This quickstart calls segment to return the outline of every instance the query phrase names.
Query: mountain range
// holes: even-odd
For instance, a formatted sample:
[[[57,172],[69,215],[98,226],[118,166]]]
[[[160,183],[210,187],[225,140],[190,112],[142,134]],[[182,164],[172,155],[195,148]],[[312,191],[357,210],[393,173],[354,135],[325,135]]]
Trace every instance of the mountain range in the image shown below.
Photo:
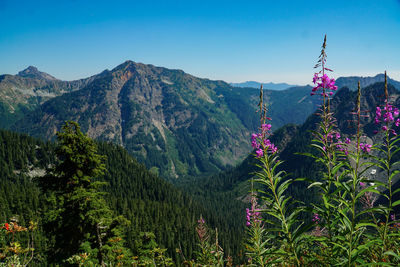
[[[373,77],[352,76],[344,77],[340,77],[336,79],[336,84],[338,88],[347,87],[351,90],[357,90],[359,80],[362,88],[363,88],[378,82],[384,82],[384,74],[378,74]],[[299,85],[292,85],[285,83],[273,83],[271,82],[267,83],[263,83],[255,81],[245,81],[247,82],[235,83],[231,83],[229,84],[235,87],[256,88],[260,88],[261,85],[263,85],[264,89],[275,90],[284,90],[293,87],[299,87]],[[388,82],[396,88],[400,90],[400,82],[392,79],[388,78]]]
[[[247,82],[235,83],[230,83],[231,86],[237,87],[256,88],[260,88],[261,84],[263,85],[264,89],[273,90],[283,90],[287,89],[291,87],[296,87],[299,85],[292,85],[285,83],[276,83],[270,82],[266,83],[262,83],[254,81],[245,81]]]
[[[0,75],[0,101],[1,127],[51,140],[65,120],[74,120],[80,123],[83,129],[90,137],[122,145],[133,155],[154,172],[166,177],[196,176],[215,172],[237,164],[250,152],[249,139],[250,133],[257,129],[258,121],[256,112],[259,95],[259,89],[235,88],[224,82],[197,78],[180,70],[173,70],[127,61],[113,69],[76,81],[61,81],[31,66],[15,75]],[[308,96],[309,87],[295,87],[280,92],[265,90],[264,94],[267,98],[276,128],[287,123],[301,123],[316,107],[316,102]],[[286,115],[297,108],[294,116]]]
[[[90,137],[119,144],[124,147],[141,162],[145,163],[152,172],[168,178],[205,175],[220,171],[240,163],[250,152],[249,138],[251,133],[257,130],[258,122],[257,106],[259,99],[259,89],[234,87],[225,82],[198,78],[184,72],[131,61],[126,61],[111,70],[107,70],[87,78],[74,81],[62,81],[31,66],[15,75],[0,75],[0,127],[51,140],[65,120],[76,120]],[[301,125],[319,106],[319,98],[310,96],[311,86],[298,86],[279,91],[273,90],[264,90],[265,101],[268,105],[268,112],[275,130],[289,123]],[[336,81],[340,85],[352,87],[357,77],[344,77]],[[373,78],[360,78],[367,84],[375,79],[382,79],[379,75]],[[398,86],[398,81],[389,80],[393,85]]]
[[[357,90],[358,84],[359,81],[362,88],[363,88],[379,82],[384,82],[385,78],[385,75],[381,73],[373,77],[361,77],[357,76],[341,77],[337,78],[335,83],[339,88],[346,87],[353,91]],[[396,89],[400,90],[400,82],[392,79],[388,77],[388,83],[395,87]]]
[[[36,67],[30,66],[28,68],[20,72],[16,75],[7,75],[9,74],[0,75],[0,114],[2,118],[0,121],[0,128],[9,128],[11,124],[21,118],[26,114],[38,107],[43,103],[50,99],[68,92],[76,91],[84,87],[95,79],[95,76],[84,79],[73,81],[61,81],[46,73],[39,71]]]

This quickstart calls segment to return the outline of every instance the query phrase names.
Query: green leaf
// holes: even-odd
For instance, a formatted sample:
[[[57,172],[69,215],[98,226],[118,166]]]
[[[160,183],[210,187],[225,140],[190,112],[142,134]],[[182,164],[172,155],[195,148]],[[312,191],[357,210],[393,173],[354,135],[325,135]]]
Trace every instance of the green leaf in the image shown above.
[[[369,208],[362,211],[356,214],[356,218],[366,213],[375,213],[384,214],[385,212],[383,207],[372,207],[374,208]]]
[[[367,222],[365,223],[360,223],[356,224],[355,229],[360,229],[358,228],[370,226],[371,227],[376,228],[376,224],[372,223],[367,223]]]
[[[400,260],[400,256],[392,251],[387,251],[383,254],[386,255],[393,256],[394,257],[398,260]]]
[[[400,192],[400,187],[398,188],[397,189],[393,191],[392,195],[394,195],[399,192]]]
[[[374,188],[376,186],[372,186],[365,188],[360,191],[356,196],[356,200],[363,196],[366,192],[370,192],[375,193],[379,195],[383,194],[382,193]]]
[[[310,157],[314,159],[317,159],[320,158],[310,153],[305,153],[307,152],[301,153],[297,152],[299,153],[293,153],[296,155],[300,155]]]
[[[400,200],[395,201],[392,205],[392,207],[396,207],[397,206],[400,204]]]
[[[309,189],[315,186],[319,186],[323,184],[322,182],[314,182],[308,186],[307,189]]]
[[[335,175],[338,170],[345,165],[345,162],[342,162],[340,163],[333,168],[332,167],[331,173],[332,171],[332,175]]]

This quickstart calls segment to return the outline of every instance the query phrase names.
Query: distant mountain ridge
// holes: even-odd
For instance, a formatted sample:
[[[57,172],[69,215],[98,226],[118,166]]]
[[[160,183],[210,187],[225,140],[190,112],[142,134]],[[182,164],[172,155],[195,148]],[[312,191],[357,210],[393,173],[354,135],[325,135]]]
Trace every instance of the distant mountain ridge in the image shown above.
[[[24,70],[19,72],[17,75],[18,76],[26,78],[40,79],[47,80],[51,81],[58,80],[58,79],[44,72],[39,71],[36,67],[32,66],[30,66]]]
[[[358,82],[359,81],[362,88],[366,87],[375,83],[384,81],[384,74],[380,73],[375,76],[371,77],[369,76],[365,77],[361,76],[352,76],[340,77],[336,79],[336,84],[338,88],[347,87],[351,90],[357,90]],[[287,89],[291,87],[299,87],[299,85],[292,85],[285,83],[263,83],[255,81],[247,81],[240,83],[231,83],[229,84],[235,87],[259,88],[262,84],[264,89],[277,90],[283,90]],[[388,77],[388,83],[393,85],[396,89],[400,90],[400,82],[395,80]]]
[[[16,75],[0,75],[0,126],[39,137],[51,139],[65,120],[74,120],[79,122],[84,130],[90,137],[116,143],[123,146],[133,155],[154,172],[167,177],[196,176],[212,173],[236,164],[244,158],[250,150],[249,137],[258,127],[257,105],[259,100],[259,89],[234,87],[224,82],[198,78],[184,72],[131,61],[127,61],[110,70],[106,70],[88,78],[75,81],[61,81],[31,66]],[[310,97],[311,86],[298,86],[279,91],[265,89],[264,94],[274,130],[288,123],[302,124],[308,116],[317,109],[319,102],[318,97]],[[350,84],[354,80],[346,77],[337,79],[339,84]]]
[[[254,81],[245,81],[247,82],[237,83],[230,83],[231,86],[238,87],[239,87],[260,88],[261,84],[263,84],[263,88],[265,89],[274,90],[283,90],[287,89],[291,87],[296,87],[299,85],[292,85],[285,83],[275,83],[271,82],[267,83],[262,83],[258,82]]]
[[[30,66],[16,75],[3,74],[5,75],[0,75],[0,115],[2,119],[0,121],[0,128],[9,128],[12,123],[21,118],[26,114],[37,108],[43,103],[50,99],[61,95],[67,92],[75,91],[81,89],[94,80],[96,76],[94,76],[83,79],[72,81],[62,81],[46,73],[39,71],[36,67]]]
[[[362,88],[369,86],[378,82],[384,82],[385,78],[385,75],[381,73],[382,74],[377,74],[376,76],[370,77],[371,76],[363,77],[357,76],[341,77],[337,78],[336,83],[338,87],[338,88],[347,87],[352,91],[357,90],[358,85],[358,81],[360,81],[360,84]],[[392,85],[397,89],[400,90],[400,82],[395,80],[388,77],[388,83]]]

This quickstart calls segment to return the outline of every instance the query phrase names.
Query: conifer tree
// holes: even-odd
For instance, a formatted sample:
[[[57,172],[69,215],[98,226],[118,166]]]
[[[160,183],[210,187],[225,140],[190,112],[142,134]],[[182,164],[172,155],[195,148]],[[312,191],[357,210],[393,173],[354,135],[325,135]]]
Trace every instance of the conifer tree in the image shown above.
[[[115,217],[105,201],[99,187],[105,184],[95,179],[105,173],[104,157],[97,153],[97,147],[94,141],[81,132],[79,125],[75,122],[68,121],[57,134],[58,142],[56,153],[58,157],[59,163],[49,171],[47,175],[39,180],[39,184],[46,194],[50,207],[45,214],[45,228],[52,242],[50,250],[50,261],[54,263],[76,263],[84,261],[87,263],[104,266],[112,261],[118,261],[129,256],[129,251],[122,246],[123,240],[120,236],[122,231],[118,230],[121,226],[129,223],[123,216]],[[110,249],[110,246],[117,246],[119,249]]]

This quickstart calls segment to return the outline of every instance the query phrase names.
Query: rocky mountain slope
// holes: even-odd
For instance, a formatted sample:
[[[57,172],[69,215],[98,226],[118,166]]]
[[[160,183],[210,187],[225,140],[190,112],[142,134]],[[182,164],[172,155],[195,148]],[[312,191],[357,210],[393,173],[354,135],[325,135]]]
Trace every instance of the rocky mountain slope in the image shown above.
[[[223,82],[196,78],[181,71],[167,69],[128,61],[109,71],[104,71],[84,87],[51,99],[16,123],[12,129],[51,139],[64,120],[74,120],[80,123],[84,131],[93,138],[110,141],[124,146],[141,161],[146,162],[147,166],[153,167],[153,171],[172,177],[178,177],[184,175],[193,175],[220,170],[228,165],[233,165],[244,157],[249,151],[247,140],[250,132],[243,124],[236,114],[229,107],[224,98],[225,90],[231,90],[230,86]]]
[[[339,77],[336,81],[336,85],[340,88],[344,87],[348,87],[349,89],[354,91],[357,90],[358,83],[360,80],[360,84],[362,88],[369,86],[378,82],[384,82],[385,76],[384,74],[377,74],[376,76],[372,77],[361,77],[357,76],[343,77]],[[388,83],[392,85],[397,89],[400,90],[400,82],[392,79],[388,77]]]
[[[9,74],[0,75],[0,115],[2,118],[0,121],[0,128],[7,128],[15,121],[20,118],[25,114],[33,110],[46,101],[67,92],[78,90],[82,88],[94,80],[95,76],[84,79],[73,81],[61,81],[46,73],[40,71],[36,68],[30,65],[28,68],[20,72],[16,75],[7,75]]]
[[[259,89],[233,87],[224,82],[197,78],[180,70],[173,70],[127,61],[111,70],[107,70],[89,78],[71,82],[61,81],[32,67],[25,70],[16,75],[2,75],[0,79],[0,98],[5,116],[1,121],[3,127],[12,125],[12,129],[50,140],[65,120],[77,120],[90,137],[113,142],[123,146],[155,173],[168,177],[197,176],[215,172],[236,164],[250,153],[249,136],[258,126],[257,104],[259,100]],[[317,109],[319,102],[318,98],[309,96],[311,86],[301,86],[280,91],[264,90],[264,95],[275,130],[288,123],[302,124],[309,115]],[[338,83],[350,84],[352,79],[339,78]]]

